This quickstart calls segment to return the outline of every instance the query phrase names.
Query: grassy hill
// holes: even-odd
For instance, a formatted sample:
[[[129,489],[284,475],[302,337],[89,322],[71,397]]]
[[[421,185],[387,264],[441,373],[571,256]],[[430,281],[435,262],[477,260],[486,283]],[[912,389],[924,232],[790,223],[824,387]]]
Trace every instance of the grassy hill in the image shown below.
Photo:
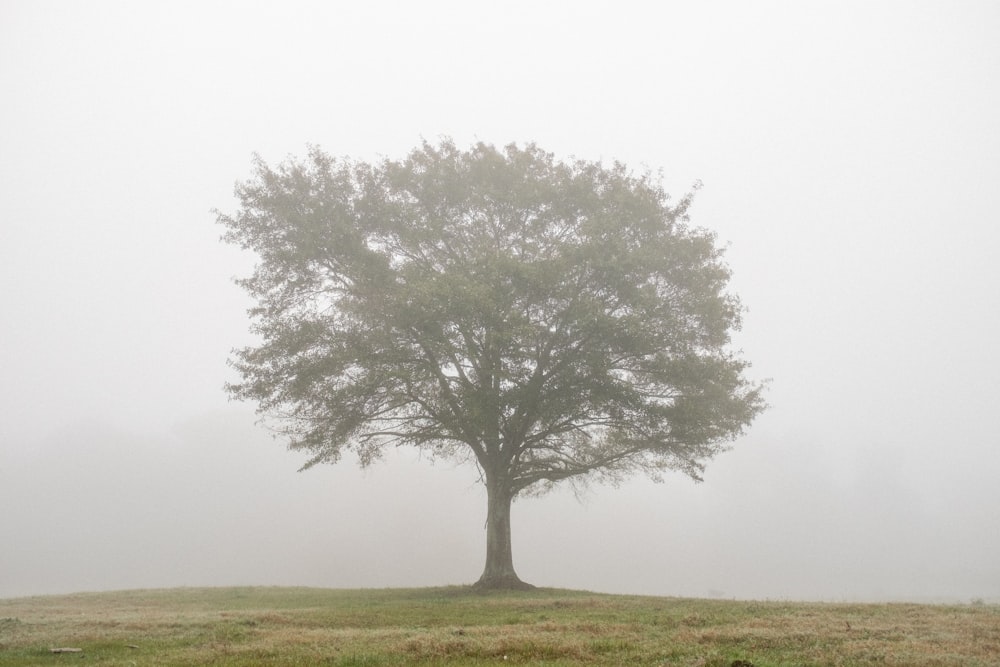
[[[335,590],[300,588],[227,588],[113,592],[0,600],[0,667],[67,664],[131,666],[148,665],[361,665],[634,664],[738,667],[780,665],[1000,665],[1000,607],[983,605],[841,604],[718,601],[611,595],[555,590],[480,595],[465,587],[425,589]],[[83,652],[53,653],[51,648],[78,648]]]

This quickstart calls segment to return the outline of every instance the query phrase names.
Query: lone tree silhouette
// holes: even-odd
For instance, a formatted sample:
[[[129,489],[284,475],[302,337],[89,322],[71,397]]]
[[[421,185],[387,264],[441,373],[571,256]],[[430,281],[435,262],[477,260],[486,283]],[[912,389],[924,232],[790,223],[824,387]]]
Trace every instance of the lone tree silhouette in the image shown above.
[[[486,564],[477,586],[486,589],[524,588],[512,561],[510,507],[517,494],[545,491],[561,480],[619,479],[638,470],[654,476],[677,469],[698,480],[705,461],[726,448],[764,408],[760,386],[743,377],[748,364],[729,349],[730,334],[740,326],[741,303],[725,289],[730,276],[712,233],[688,225],[689,195],[674,204],[650,173],[635,175],[620,163],[562,162],[533,145],[497,148],[480,142],[464,152],[447,139],[435,145],[425,142],[401,161],[362,162],[333,158],[318,149],[273,168],[256,157],[254,175],[235,189],[242,207],[233,215],[217,214],[227,241],[255,252],[260,259],[251,277],[238,281],[257,301],[250,314],[261,344],[235,351],[232,363],[243,380],[226,387],[233,397],[254,401],[294,448],[312,454],[304,467],[337,462],[345,450],[354,451],[362,466],[375,462],[386,447],[410,444],[439,456],[477,464],[488,497]]]

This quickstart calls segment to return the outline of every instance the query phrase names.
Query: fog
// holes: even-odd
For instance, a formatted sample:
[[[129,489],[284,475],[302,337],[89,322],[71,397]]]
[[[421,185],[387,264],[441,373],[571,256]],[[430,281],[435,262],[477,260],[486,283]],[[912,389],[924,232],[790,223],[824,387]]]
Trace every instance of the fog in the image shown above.
[[[304,459],[255,425],[254,406],[227,401],[229,350],[248,343],[248,299],[231,279],[249,273],[254,259],[222,244],[212,209],[234,210],[233,183],[249,176],[252,152],[273,163],[310,146],[365,160],[401,156],[422,140],[450,136],[460,145],[535,141],[559,157],[611,160],[661,171],[667,190],[680,197],[701,180],[691,222],[716,231],[734,274],[731,286],[749,308],[737,340],[756,380],[770,378],[769,409],[696,483],[681,475],[520,500],[513,507],[514,558],[520,577],[538,585],[645,594],[760,599],[1000,601],[1000,267],[1000,5],[994,2],[463,3],[5,2],[0,12],[0,597],[93,590],[238,584],[373,587],[472,583],[485,557],[485,496],[474,468],[430,463],[403,449],[378,466],[361,471],[351,460],[298,473]]]

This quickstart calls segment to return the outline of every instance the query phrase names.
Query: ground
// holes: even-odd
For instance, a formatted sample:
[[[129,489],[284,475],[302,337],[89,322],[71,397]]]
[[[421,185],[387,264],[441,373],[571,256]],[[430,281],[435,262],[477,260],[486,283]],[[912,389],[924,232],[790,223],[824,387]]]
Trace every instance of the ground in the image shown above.
[[[352,665],[635,664],[710,667],[762,667],[782,665],[923,665],[986,666],[1000,663],[1000,607],[988,605],[836,604],[702,600],[608,595],[547,589],[484,594],[466,586],[428,589],[334,590],[299,588],[234,588],[120,592],[0,600],[0,667],[46,665],[83,659],[87,665]],[[50,648],[83,648],[80,654],[52,654]]]

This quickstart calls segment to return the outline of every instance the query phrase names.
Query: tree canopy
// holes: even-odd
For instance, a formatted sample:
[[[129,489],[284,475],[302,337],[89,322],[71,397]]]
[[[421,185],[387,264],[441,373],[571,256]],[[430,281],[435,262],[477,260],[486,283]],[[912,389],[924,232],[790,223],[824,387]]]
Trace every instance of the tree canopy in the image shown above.
[[[332,157],[318,149],[272,168],[257,158],[252,178],[236,186],[241,207],[234,215],[218,214],[228,241],[255,252],[260,259],[252,275],[238,282],[257,300],[250,313],[260,344],[236,351],[233,362],[242,380],[227,387],[234,397],[253,401],[289,438],[290,447],[310,454],[305,467],[338,461],[345,451],[354,451],[363,465],[376,461],[387,446],[411,445],[443,457],[476,463],[488,490],[487,561],[480,586],[520,586],[510,556],[509,505],[518,494],[544,491],[561,480],[619,479],[638,470],[654,476],[676,469],[698,479],[706,462],[742,433],[764,406],[760,386],[744,377],[748,364],[730,349],[730,334],[740,327],[741,304],[726,288],[731,275],[713,234],[689,225],[690,195],[673,203],[653,175],[581,160],[565,162],[533,145],[498,148],[481,142],[464,151],[447,139],[435,145],[425,142],[403,159],[369,163]]]

